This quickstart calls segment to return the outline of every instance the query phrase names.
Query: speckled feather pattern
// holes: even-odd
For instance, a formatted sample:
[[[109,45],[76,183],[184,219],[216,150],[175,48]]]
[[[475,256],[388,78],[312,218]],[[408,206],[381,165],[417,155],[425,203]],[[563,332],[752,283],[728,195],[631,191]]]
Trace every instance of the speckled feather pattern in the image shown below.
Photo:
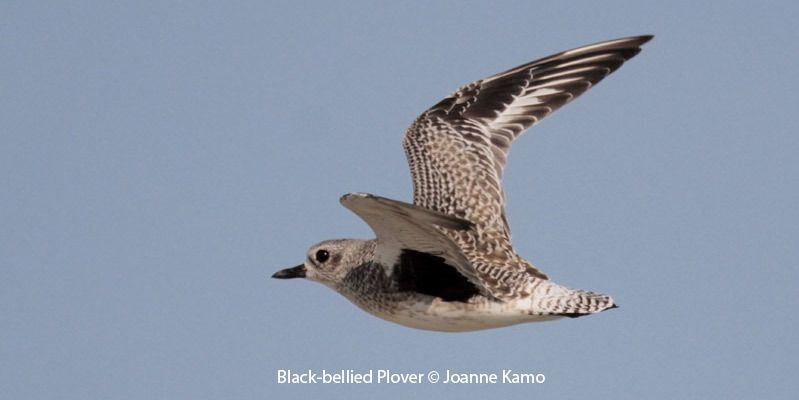
[[[386,271],[385,266],[373,262],[376,241],[365,241],[360,244],[357,258],[363,261],[350,270],[333,288],[356,305],[370,313],[386,320],[421,329],[456,332],[500,327],[525,322],[545,321],[560,318],[566,315],[573,316],[589,314],[614,306],[612,299],[606,295],[564,288],[550,281],[528,277],[526,283],[517,283],[530,291],[530,295],[500,300],[475,295],[466,302],[445,302],[440,299],[416,293],[399,291],[396,277]]]
[[[520,323],[586,315],[617,307],[609,295],[567,288],[553,282],[542,272],[515,252],[505,211],[505,197],[501,181],[511,144],[528,128],[586,91],[638,53],[651,36],[640,36],[607,41],[552,55],[466,85],[430,108],[415,120],[405,133],[403,144],[413,179],[413,204],[362,193],[353,193],[341,197],[341,203],[362,218],[375,231],[375,240],[334,240],[321,242],[311,247],[304,265],[279,272],[277,278],[303,276],[329,286],[369,313],[389,321],[416,328],[443,331],[463,331],[492,328]]]
[[[592,87],[640,51],[640,46],[651,38],[644,36],[610,41],[560,53],[466,85],[423,113],[406,131],[403,143],[412,174],[414,190],[414,204],[473,222],[476,228],[468,231],[445,231],[460,247],[475,267],[483,284],[498,298],[512,298],[531,295],[538,281],[527,277],[547,279],[546,275],[514,252],[504,207],[505,199],[501,184],[502,174],[512,142],[526,129]]]

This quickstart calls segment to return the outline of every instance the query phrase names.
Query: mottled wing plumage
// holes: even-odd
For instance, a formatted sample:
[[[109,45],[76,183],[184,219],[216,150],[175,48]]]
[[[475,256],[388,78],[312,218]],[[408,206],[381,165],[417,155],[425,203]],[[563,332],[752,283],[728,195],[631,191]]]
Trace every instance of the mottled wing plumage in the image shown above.
[[[364,193],[352,193],[343,196],[340,200],[342,204],[363,219],[375,233],[377,240],[375,259],[380,265],[391,266],[398,265],[404,251],[410,250],[441,258],[476,286],[482,292],[488,294],[477,276],[477,272],[456,243],[443,232],[450,231],[463,231],[471,229],[473,225],[468,221],[410,204]]]
[[[466,85],[425,112],[407,129],[403,143],[410,166],[414,187],[414,204],[473,222],[476,226],[470,231],[447,232],[467,255],[484,282],[500,293],[505,278],[492,278],[524,273],[541,278],[547,277],[513,252],[510,241],[510,232],[505,215],[501,178],[511,144],[523,131],[586,91],[638,53],[641,45],[650,40],[652,36],[639,36],[603,42],[556,54]]]

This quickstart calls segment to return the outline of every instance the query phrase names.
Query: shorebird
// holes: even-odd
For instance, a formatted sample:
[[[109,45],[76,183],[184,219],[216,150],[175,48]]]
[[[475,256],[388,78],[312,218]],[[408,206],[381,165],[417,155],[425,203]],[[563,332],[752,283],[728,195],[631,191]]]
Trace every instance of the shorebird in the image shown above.
[[[564,287],[551,281],[547,276],[514,251],[505,210],[505,196],[500,182],[512,142],[525,130],[592,87],[635,55],[652,36],[647,35],[611,40],[558,53],[465,85],[420,115],[405,132],[403,143],[413,179],[413,205],[361,192],[342,196],[340,202],[364,220],[377,236],[372,240],[343,239],[323,241],[311,247],[303,264],[276,272],[272,278],[305,278],[327,285],[364,310],[380,318],[414,328],[441,331],[467,331],[500,327],[520,323],[588,315],[617,307],[609,295]]]

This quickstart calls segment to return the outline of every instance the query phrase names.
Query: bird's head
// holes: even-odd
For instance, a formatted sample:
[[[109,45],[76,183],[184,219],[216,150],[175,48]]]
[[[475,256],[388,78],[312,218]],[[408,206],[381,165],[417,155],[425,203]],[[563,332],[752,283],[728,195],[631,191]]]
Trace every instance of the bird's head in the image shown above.
[[[281,270],[272,275],[273,278],[283,279],[298,278],[305,278],[325,284],[334,288],[339,285],[350,270],[363,264],[371,259],[374,248],[374,241],[347,239],[323,241],[312,246],[308,251],[304,263],[294,267]]]

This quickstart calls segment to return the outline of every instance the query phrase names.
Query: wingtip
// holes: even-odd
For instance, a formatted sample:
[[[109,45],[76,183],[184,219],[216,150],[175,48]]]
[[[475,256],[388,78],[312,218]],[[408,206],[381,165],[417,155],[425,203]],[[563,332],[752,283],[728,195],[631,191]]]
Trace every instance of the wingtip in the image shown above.
[[[429,220],[434,224],[446,228],[458,230],[466,230],[473,229],[476,225],[472,222],[467,220],[409,203],[407,203],[367,193],[360,192],[346,193],[340,197],[340,203],[347,208],[357,213],[358,204],[364,203],[363,200],[367,200],[382,204],[385,206],[394,207],[395,210],[404,210],[411,209],[426,215]]]
[[[646,35],[642,35],[638,36],[638,37],[640,41],[640,45],[642,45],[652,40],[655,36],[656,35],[650,34],[644,34]]]
[[[606,43],[612,46],[627,47],[632,47],[639,48],[653,39],[655,35],[649,34],[643,34],[645,35],[640,35],[621,38],[607,41]]]
[[[644,34],[640,35],[619,38],[607,41],[608,42],[621,42],[619,43],[628,42],[633,42],[637,45],[642,45],[648,42],[654,38],[654,34]]]
[[[355,198],[367,198],[374,197],[374,196],[368,193],[358,192],[351,192],[353,193],[348,193],[341,196],[339,200],[341,203],[345,203],[348,200]]]

